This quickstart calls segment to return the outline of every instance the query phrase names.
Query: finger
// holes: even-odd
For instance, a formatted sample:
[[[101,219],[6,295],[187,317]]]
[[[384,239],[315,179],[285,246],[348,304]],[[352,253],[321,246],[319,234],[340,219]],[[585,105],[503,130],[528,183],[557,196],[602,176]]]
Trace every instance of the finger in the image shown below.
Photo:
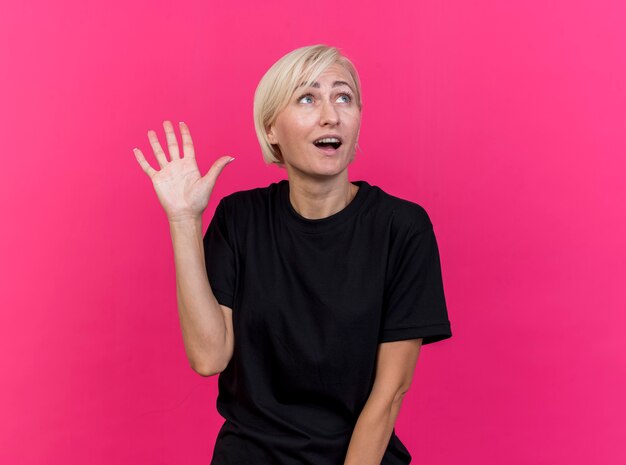
[[[180,159],[179,149],[175,133],[171,122],[167,120],[163,122],[163,126],[165,131],[168,148],[171,160]]]
[[[134,148],[133,151],[138,162],[145,173],[151,178],[158,172],[152,168],[145,158],[142,153],[138,148]]]
[[[184,122],[180,122],[179,125],[181,133],[183,148],[184,157],[195,158],[195,153],[193,144],[192,140],[188,126]]]
[[[156,134],[154,130],[148,130],[148,136],[149,140],[154,153],[161,168],[165,167],[167,165],[168,161],[161,147]]]
[[[202,179],[211,186],[211,189],[215,183],[217,178],[221,173],[224,167],[231,162],[235,158],[228,156],[224,156],[215,161],[207,173]]]

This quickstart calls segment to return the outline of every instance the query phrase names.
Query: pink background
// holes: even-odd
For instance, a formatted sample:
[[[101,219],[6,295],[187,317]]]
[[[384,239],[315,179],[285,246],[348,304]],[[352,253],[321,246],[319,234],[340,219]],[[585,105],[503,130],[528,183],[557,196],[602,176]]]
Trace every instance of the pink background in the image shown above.
[[[204,217],[206,228],[219,198],[234,191],[267,185],[286,176],[282,170],[264,165],[252,123],[252,97],[260,77],[273,62],[293,48],[319,43],[338,45],[355,63],[362,78],[364,105],[359,154],[350,169],[350,180],[364,179],[392,194],[420,203],[430,213],[439,242],[453,338],[424,348],[395,429],[419,464],[617,464],[626,461],[624,309],[625,255],[626,4],[622,1],[404,1],[367,6],[361,2],[265,2],[35,1],[4,4],[0,18],[0,129],[2,137],[1,202],[2,311],[0,315],[0,462],[4,464],[208,464],[222,420],[215,409],[217,377],[203,378],[192,371],[185,356],[176,307],[173,257],[167,221],[150,182],[135,160],[131,149],[137,145],[157,168],[145,132],[155,129],[164,145],[163,120],[188,122],[203,174],[224,153],[238,158],[224,169]]]

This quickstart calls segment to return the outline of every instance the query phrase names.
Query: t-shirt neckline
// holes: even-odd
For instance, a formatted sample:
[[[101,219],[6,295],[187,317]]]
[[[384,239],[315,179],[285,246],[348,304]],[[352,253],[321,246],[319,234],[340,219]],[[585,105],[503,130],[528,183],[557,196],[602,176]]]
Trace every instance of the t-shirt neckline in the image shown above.
[[[366,181],[362,180],[351,181],[351,183],[357,185],[359,188],[355,196],[348,205],[341,210],[325,218],[313,219],[306,218],[299,214],[294,208],[289,198],[289,180],[281,180],[279,183],[279,194],[281,206],[285,214],[286,220],[293,226],[302,231],[310,233],[317,233],[326,231],[342,224],[357,214],[367,197],[371,187]]]

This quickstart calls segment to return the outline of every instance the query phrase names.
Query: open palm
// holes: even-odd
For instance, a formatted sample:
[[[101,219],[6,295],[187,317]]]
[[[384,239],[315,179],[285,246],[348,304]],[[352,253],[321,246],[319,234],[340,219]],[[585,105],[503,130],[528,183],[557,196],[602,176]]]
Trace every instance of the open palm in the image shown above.
[[[167,215],[169,221],[175,221],[200,217],[207,206],[217,178],[225,165],[232,161],[232,157],[224,156],[217,159],[204,177],[200,173],[197,164],[193,144],[189,130],[186,124],[181,122],[180,127],[184,154],[181,158],[173,127],[170,121],[164,121],[163,126],[165,131],[170,160],[168,161],[156,135],[155,131],[148,131],[148,137],[153,151],[161,169],[157,171],[151,167],[139,149],[133,149],[137,160],[144,171],[151,179],[159,200]]]

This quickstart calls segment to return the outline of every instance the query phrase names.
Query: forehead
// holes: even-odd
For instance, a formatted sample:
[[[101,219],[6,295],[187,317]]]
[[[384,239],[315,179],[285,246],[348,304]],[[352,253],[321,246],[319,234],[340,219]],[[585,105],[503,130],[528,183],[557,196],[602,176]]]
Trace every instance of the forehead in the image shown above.
[[[312,82],[308,83],[305,82],[301,83],[299,87],[309,85],[309,87],[318,88],[322,86],[327,87],[333,87],[346,86],[353,90],[353,82],[350,73],[342,66],[338,64],[333,64],[321,73],[317,79]]]

